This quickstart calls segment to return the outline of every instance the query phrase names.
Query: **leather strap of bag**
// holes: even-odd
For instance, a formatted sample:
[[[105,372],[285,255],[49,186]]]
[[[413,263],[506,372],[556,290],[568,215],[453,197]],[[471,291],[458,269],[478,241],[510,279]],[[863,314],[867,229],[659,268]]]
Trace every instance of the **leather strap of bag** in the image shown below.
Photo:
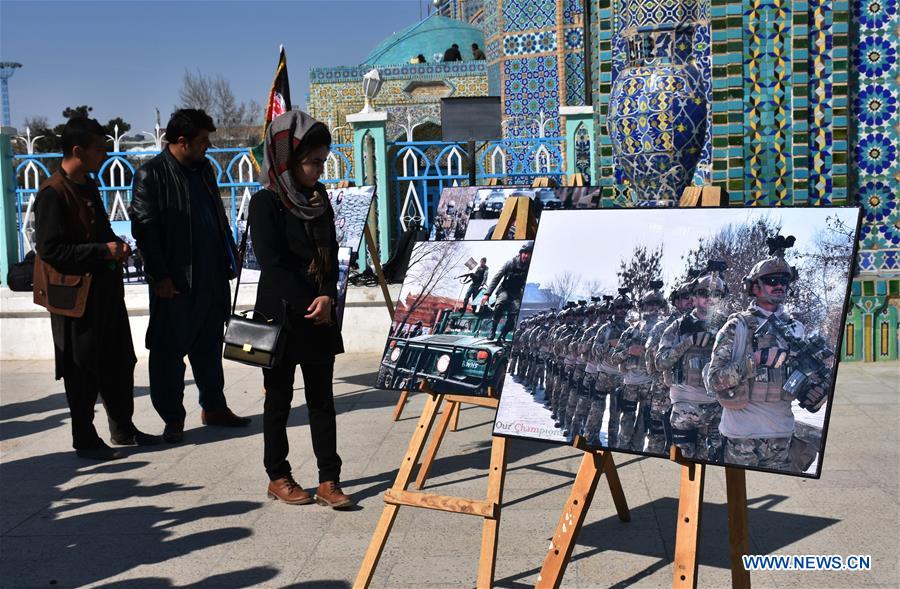
[[[232,307],[231,314],[235,314],[238,295],[246,250],[247,244],[247,239],[249,232],[249,213],[248,215],[245,230],[243,234],[239,248],[239,263],[237,271],[237,280]]]

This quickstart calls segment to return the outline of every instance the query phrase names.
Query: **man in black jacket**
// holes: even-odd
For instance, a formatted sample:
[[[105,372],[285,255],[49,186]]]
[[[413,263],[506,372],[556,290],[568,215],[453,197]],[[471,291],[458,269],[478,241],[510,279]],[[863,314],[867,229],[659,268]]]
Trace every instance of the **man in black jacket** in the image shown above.
[[[150,319],[145,343],[150,351],[149,366],[152,403],[166,424],[163,437],[170,444],[183,440],[185,412],[183,405],[185,354],[190,360],[202,410],[201,419],[204,424],[234,427],[248,425],[251,419],[235,416],[225,403],[222,358],[224,324],[229,314],[230,294],[228,282],[237,270],[237,253],[219,193],[214,170],[204,154],[211,145],[209,135],[216,130],[212,120],[203,110],[184,109],[175,111],[167,125],[165,149],[136,172],[131,209],[132,233],[144,258],[144,270],[150,284]]]
[[[491,295],[497,290],[493,312],[493,322],[489,339],[494,340],[498,324],[505,314],[505,321],[499,337],[496,341],[503,343],[507,334],[513,329],[517,318],[524,290],[534,242],[529,241],[520,247],[518,255],[506,262],[497,274],[493,278],[481,300],[482,307],[487,304]]]
[[[95,119],[72,118],[62,132],[63,159],[59,170],[43,183],[34,204],[36,248],[40,259],[36,272],[47,272],[48,284],[36,280],[36,300],[46,301],[50,311],[56,363],[55,377],[63,380],[71,418],[73,445],[79,457],[100,460],[120,459],[121,454],[108,446],[100,439],[93,424],[95,405],[99,393],[107,413],[112,443],[118,445],[148,445],[158,443],[160,438],[138,431],[133,423],[133,372],[136,361],[124,297],[122,263],[129,255],[130,247],[114,235],[97,187],[87,173],[97,173],[106,157],[105,132]],[[79,296],[64,296],[76,289],[88,289],[83,311],[79,316],[71,303]],[[60,275],[67,275],[69,280],[59,280]]]
[[[442,62],[462,61],[462,57],[459,48],[458,44],[453,43],[451,47],[446,50],[443,56]]]

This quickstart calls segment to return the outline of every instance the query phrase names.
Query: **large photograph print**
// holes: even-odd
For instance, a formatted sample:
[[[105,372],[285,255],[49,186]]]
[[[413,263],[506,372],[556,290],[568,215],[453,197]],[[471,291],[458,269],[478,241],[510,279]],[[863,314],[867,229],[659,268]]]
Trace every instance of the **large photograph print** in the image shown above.
[[[364,229],[375,192],[375,186],[362,186],[360,187],[336,188],[328,189],[328,193],[335,215],[335,223],[338,243],[340,247],[349,247],[354,254],[360,250]]]
[[[558,211],[543,214],[528,278],[528,291],[541,293],[542,304],[523,304],[493,433],[570,444],[578,435],[591,447],[668,457],[673,444],[685,458],[701,462],[814,477],[819,477],[858,232],[859,208],[806,208],[636,209],[626,210]]]
[[[416,243],[413,250],[380,366],[376,387],[397,390],[430,390],[435,392],[479,396],[496,396],[505,374],[531,255],[532,241],[441,241]]]
[[[523,187],[450,187],[443,190],[433,222],[431,239],[436,241],[453,240],[490,240],[507,198],[514,196],[527,196],[532,200],[535,213],[539,216],[543,211],[578,208],[595,208],[599,201],[600,189],[591,187],[533,188]],[[514,225],[510,229],[508,239],[512,239],[514,234]]]

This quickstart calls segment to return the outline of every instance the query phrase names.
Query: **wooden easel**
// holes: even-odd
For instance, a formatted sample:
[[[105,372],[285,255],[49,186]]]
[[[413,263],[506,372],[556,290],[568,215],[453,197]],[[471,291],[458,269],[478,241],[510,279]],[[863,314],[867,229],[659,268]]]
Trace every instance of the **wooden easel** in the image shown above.
[[[600,450],[586,450],[568,501],[561,517],[548,554],[542,567],[537,587],[555,589],[559,586],[592,499],[594,488],[601,469],[605,469],[609,452]],[[672,445],[670,459],[681,466],[681,474],[672,588],[683,589],[697,587],[698,552],[705,474],[705,465],[692,462],[683,458],[677,448]],[[726,467],[726,485],[731,558],[732,588],[737,589],[750,589],[750,576],[743,566],[742,555],[747,554],[749,547],[747,521],[745,470]],[[679,202],[679,207],[716,206],[727,204],[727,194],[720,186],[687,187]],[[606,472],[611,488],[619,481]],[[621,520],[623,512],[617,500],[616,506]]]
[[[421,488],[445,432],[453,415],[458,414],[460,402],[495,408],[499,405],[499,397],[473,397],[439,394],[424,390],[429,395],[393,485],[384,495],[385,506],[354,583],[353,588],[365,588],[369,585],[401,505],[479,516],[484,518],[476,587],[487,588],[493,586],[503,487],[506,470],[507,438],[493,437],[486,500],[479,500],[406,490],[412,480],[413,467],[418,463],[437,414],[443,401],[448,401],[448,406],[443,415],[427,457],[427,463],[423,463],[416,488]],[[524,239],[535,234],[527,231],[537,228],[528,197],[507,198],[492,239],[500,239],[508,231],[513,219],[517,220],[516,237]]]

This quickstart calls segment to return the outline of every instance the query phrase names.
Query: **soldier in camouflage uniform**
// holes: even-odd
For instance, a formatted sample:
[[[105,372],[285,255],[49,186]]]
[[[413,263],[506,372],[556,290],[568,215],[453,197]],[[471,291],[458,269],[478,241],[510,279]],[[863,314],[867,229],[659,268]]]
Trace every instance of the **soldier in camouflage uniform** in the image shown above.
[[[581,312],[581,318],[580,325],[569,346],[568,353],[575,356],[575,363],[567,397],[563,399],[564,403],[561,408],[560,415],[560,426],[564,432],[570,431],[570,426],[577,404],[579,396],[581,395],[587,361],[584,347],[586,338],[592,338],[596,333],[596,328],[600,326],[596,324],[597,308],[594,300],[589,303],[585,301],[579,301],[579,308]]]
[[[685,458],[701,460],[719,461],[722,444],[719,428],[721,408],[714,398],[708,395],[703,380],[703,369],[709,363],[716,330],[721,321],[711,315],[727,292],[727,283],[711,268],[694,280],[691,291],[693,310],[675,321],[665,329],[660,341],[656,355],[656,366],[666,373],[672,407],[670,420],[673,442],[678,447]],[[724,269],[724,263],[718,267]]]
[[[607,447],[613,447],[617,445],[620,417],[619,401],[623,384],[623,375],[617,364],[612,361],[610,357],[613,349],[618,345],[620,337],[629,326],[626,318],[633,304],[629,297],[627,288],[621,288],[618,295],[610,304],[611,318],[599,330],[591,351],[592,358],[598,369],[596,381],[582,435],[589,444],[598,445],[603,418],[609,397],[609,419],[607,429]],[[576,415],[580,412],[576,407]]]
[[[557,364],[557,375],[550,398],[550,413],[559,428],[560,405],[565,402],[563,396],[568,400],[569,381],[571,380],[574,367],[573,361],[569,354],[569,345],[578,328],[578,315],[574,304],[563,312],[564,322],[561,329],[557,330],[554,340],[553,351]]]
[[[624,373],[623,380],[624,385],[621,400],[621,421],[617,448],[639,451],[643,451],[646,431],[643,412],[649,417],[649,406],[643,407],[648,404],[652,378],[647,372],[645,359],[647,338],[651,329],[659,319],[659,311],[666,306],[665,298],[659,290],[653,289],[644,294],[639,303],[641,319],[624,332],[610,356],[612,361],[619,364]]]
[[[523,350],[523,333],[529,329],[529,323],[527,318],[519,323],[513,333],[513,338],[511,343],[507,371],[511,376],[516,376],[518,367]]]
[[[515,327],[525,286],[525,282],[533,250],[533,241],[528,241],[520,247],[518,255],[506,262],[491,280],[481,300],[480,308],[484,308],[492,295],[496,292],[493,310],[493,321],[489,339],[495,340],[499,343],[505,343],[505,337]],[[499,336],[495,335],[501,319],[505,319]]]
[[[558,427],[567,430],[576,405],[579,388],[583,379],[586,363],[581,352],[581,342],[595,315],[595,309],[589,305],[587,301],[580,300],[575,310],[575,329],[569,340],[566,350],[566,355],[570,362],[572,367],[566,388],[563,392],[558,413]]]
[[[521,381],[527,383],[527,377],[532,361],[532,351],[530,345],[532,335],[540,319],[539,315],[535,315],[524,319],[516,329],[513,340],[514,344],[514,350],[518,348],[518,360],[514,376]]]
[[[557,324],[557,316],[555,312],[549,312],[541,326],[535,332],[532,338],[532,345],[536,347],[537,351],[535,362],[535,371],[534,375],[531,379],[532,383],[535,388],[539,387],[544,388],[548,370],[548,364],[550,360],[550,334]]]
[[[569,314],[569,309],[567,308],[558,312],[555,324],[550,329],[546,338],[546,375],[545,398],[545,407],[552,410],[552,398],[557,386],[561,371],[561,359],[557,354],[558,340],[561,332],[568,328],[567,318]]]
[[[601,329],[608,321],[612,310],[610,301],[614,298],[610,296],[599,300],[594,300],[591,304],[593,308],[591,319],[580,341],[578,351],[585,364],[584,375],[577,390],[574,406],[571,402],[567,411],[568,421],[566,431],[579,435],[583,435],[584,426],[590,407],[591,399],[594,394],[599,369],[593,354],[593,350],[596,339]]]
[[[725,439],[724,463],[786,471],[791,470],[790,445],[795,426],[791,405],[795,395],[801,406],[815,413],[825,402],[830,385],[826,380],[811,378],[794,387],[794,346],[815,340],[807,337],[805,327],[784,311],[783,305],[790,284],[797,279],[797,272],[784,258],[784,250],[793,245],[794,238],[777,236],[768,240],[770,255],[756,264],[743,280],[744,291],[754,299],[746,311],[732,315],[717,334],[705,378],[707,389],[716,394],[723,409],[720,430]],[[768,329],[776,323],[783,327],[793,341]],[[793,396],[787,389],[795,390]]]
[[[665,379],[666,372],[656,366],[656,353],[662,334],[666,328],[685,313],[690,311],[691,303],[688,282],[673,289],[668,300],[674,305],[671,312],[659,321],[651,330],[647,341],[645,359],[648,374],[653,378],[650,395],[650,419],[646,452],[665,454],[671,441],[671,436],[667,422],[671,406],[669,395],[669,383]]]

